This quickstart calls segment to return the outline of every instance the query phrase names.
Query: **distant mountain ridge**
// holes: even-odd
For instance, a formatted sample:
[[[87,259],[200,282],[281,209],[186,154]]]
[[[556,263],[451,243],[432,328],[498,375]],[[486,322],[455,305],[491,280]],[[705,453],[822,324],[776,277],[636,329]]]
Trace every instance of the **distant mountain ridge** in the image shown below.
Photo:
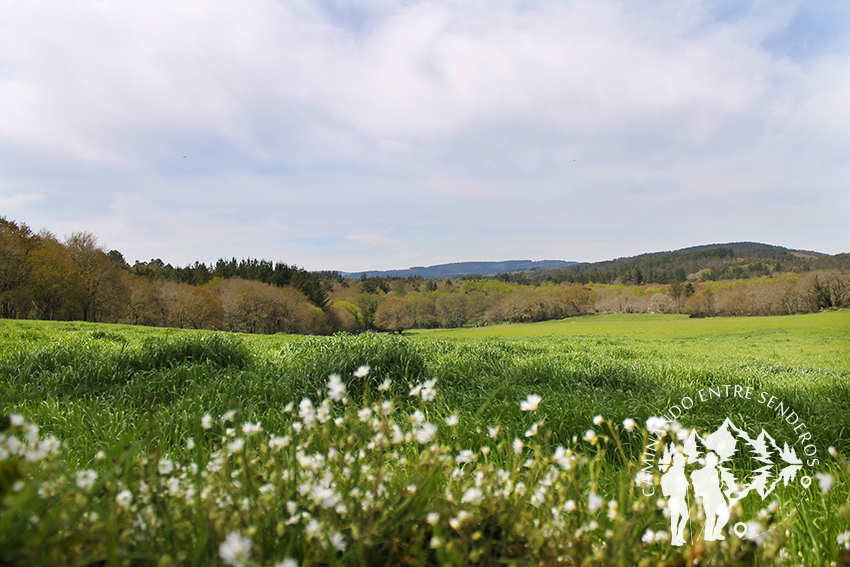
[[[828,255],[820,252],[795,249],[791,249],[780,246],[748,241],[736,242],[729,243],[700,245],[679,249],[672,252],[681,253],[699,251],[717,248],[730,248],[737,251],[770,250],[775,251],[782,251],[803,257],[819,257]]]
[[[541,278],[557,283],[569,282],[582,284],[593,283],[611,284],[615,283],[638,284],[653,283],[666,285],[675,280],[694,280],[743,279],[769,275],[775,271],[806,271],[816,269],[844,269],[850,266],[850,254],[829,255],[814,251],[791,249],[785,247],[755,242],[732,242],[693,246],[672,251],[652,252],[639,255],[589,263],[580,263],[565,267],[548,269],[525,275],[498,275],[520,283],[525,278]]]
[[[458,278],[463,276],[478,275],[487,277],[504,275],[512,278],[541,277],[558,280],[563,279],[563,273],[583,276],[578,278],[568,277],[569,281],[606,281],[592,275],[607,273],[612,281],[624,271],[638,269],[646,272],[647,280],[664,283],[675,276],[684,279],[685,275],[707,268],[715,270],[714,275],[722,276],[736,265],[766,262],[777,265],[780,260],[786,265],[815,262],[807,269],[830,269],[846,267],[849,260],[847,254],[830,255],[815,251],[796,249],[750,241],[697,245],[670,251],[649,252],[629,257],[622,257],[596,262],[581,262],[557,260],[532,261],[528,260],[513,260],[493,262],[460,262],[426,266],[417,266],[400,270],[380,270],[340,273],[343,277],[355,279],[362,277],[403,277],[416,276],[428,279]],[[656,271],[655,278],[649,275]],[[669,277],[661,272],[670,272]]]
[[[489,276],[501,273],[562,267],[576,264],[578,263],[560,260],[543,260],[539,261],[521,260],[509,260],[494,262],[460,262],[427,266],[417,266],[406,269],[396,270],[381,270],[341,273],[343,277],[355,279],[359,278],[364,274],[368,277],[397,277],[420,276],[426,279],[455,278],[467,275],[474,275]]]

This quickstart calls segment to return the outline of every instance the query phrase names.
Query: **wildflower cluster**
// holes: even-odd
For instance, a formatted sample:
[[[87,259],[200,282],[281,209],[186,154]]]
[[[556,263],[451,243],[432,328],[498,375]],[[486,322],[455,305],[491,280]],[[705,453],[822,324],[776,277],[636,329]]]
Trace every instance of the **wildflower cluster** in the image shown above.
[[[568,446],[554,442],[542,419],[535,419],[543,398],[534,394],[517,403],[529,420],[524,434],[493,423],[475,446],[463,446],[456,435],[464,416],[437,412],[438,392],[435,379],[410,386],[411,412],[399,412],[393,399],[354,403],[341,376],[329,376],[325,395],[282,407],[292,418],[287,431],[268,432],[260,422],[244,421],[238,409],[199,418],[206,440],[187,439],[186,446],[197,458],[178,460],[151,446],[134,446],[112,461],[101,458],[99,467],[71,471],[62,467],[55,438],[38,439],[38,428],[13,414],[10,428],[0,434],[0,528],[0,549],[11,549],[26,562],[46,564],[82,563],[104,557],[119,565],[123,560],[164,564],[200,563],[238,567],[358,564],[462,565],[498,563],[592,565],[617,564],[622,557],[650,558],[650,564],[699,560],[702,555],[716,557],[719,564],[742,557],[757,545],[767,559],[782,556],[781,543],[735,540],[687,549],[673,547],[663,501],[638,489],[642,481],[658,487],[657,475],[639,472],[643,464],[627,457],[619,435],[634,435],[646,444],[651,429],[663,426],[651,418],[644,430],[632,418],[617,424],[600,416],[593,419],[594,428]],[[775,520],[776,506],[769,506],[754,520],[768,525]],[[824,494],[836,481],[832,476],[820,480]],[[839,535],[837,544],[850,546],[850,532]],[[612,474],[608,464],[619,455],[621,467]],[[355,376],[363,378],[370,369],[361,366]],[[378,391],[388,391],[392,385],[384,381]]]

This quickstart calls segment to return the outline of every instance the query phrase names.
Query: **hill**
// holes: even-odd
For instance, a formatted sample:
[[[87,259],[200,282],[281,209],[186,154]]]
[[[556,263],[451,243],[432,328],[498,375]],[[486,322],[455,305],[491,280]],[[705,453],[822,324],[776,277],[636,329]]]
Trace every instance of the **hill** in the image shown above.
[[[428,279],[456,278],[466,275],[474,275],[489,276],[508,272],[529,271],[553,268],[573,265],[577,263],[559,260],[543,260],[539,261],[519,260],[510,260],[495,262],[462,262],[434,265],[426,267],[418,266],[400,270],[370,271],[343,273],[341,275],[346,278],[357,279],[363,276],[370,277],[401,277],[418,276]]]
[[[697,245],[672,251],[650,252],[634,256],[596,262],[578,262],[555,260],[532,261],[516,260],[493,262],[461,262],[435,265],[426,267],[419,266],[401,270],[368,271],[341,273],[341,277],[355,279],[363,277],[404,278],[413,276],[428,279],[458,278],[462,276],[475,275],[519,283],[542,281],[586,283],[669,283],[675,279],[690,280],[740,279],[768,275],[776,271],[794,271],[801,272],[819,269],[850,269],[850,258],[847,254],[829,255],[816,251],[793,249],[775,245],[746,241],[728,243]]]
[[[733,243],[701,245],[670,251],[649,253],[599,262],[583,263],[537,271],[498,275],[499,279],[506,281],[543,280],[556,282],[593,283],[620,283],[635,284],[654,283],[667,284],[676,279],[682,280],[703,281],[726,279],[743,279],[763,276],[782,271],[803,272],[820,269],[850,269],[850,254],[827,255],[819,252],[791,249],[779,246],[752,242],[735,242]]]

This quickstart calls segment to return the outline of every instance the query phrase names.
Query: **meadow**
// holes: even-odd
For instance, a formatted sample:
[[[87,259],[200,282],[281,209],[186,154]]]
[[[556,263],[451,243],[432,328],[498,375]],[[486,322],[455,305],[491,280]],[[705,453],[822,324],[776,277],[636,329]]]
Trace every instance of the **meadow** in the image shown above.
[[[247,335],[96,324],[0,321],[0,414],[8,414],[6,447],[13,432],[34,447],[32,423],[41,437],[61,440],[62,450],[6,456],[0,476],[0,562],[19,564],[351,565],[622,564],[819,564],[848,560],[850,486],[845,458],[850,452],[850,311],[784,317],[696,319],[672,315],[591,316],[532,324],[411,332],[406,336],[367,333],[326,337]],[[715,431],[727,417],[754,436],[762,429],[792,445],[800,433],[765,402],[734,395],[735,389],[768,394],[798,415],[812,439],[795,447],[801,457],[806,444],[819,463],[806,470],[822,475],[808,487],[779,484],[771,498],[746,504],[735,514],[764,524],[794,517],[764,538],[731,538],[676,548],[669,546],[670,525],[655,497],[644,497],[633,482],[653,437],[643,424],[687,399],[698,400],[676,417],[685,430]],[[734,394],[702,402],[699,394],[727,386]]]

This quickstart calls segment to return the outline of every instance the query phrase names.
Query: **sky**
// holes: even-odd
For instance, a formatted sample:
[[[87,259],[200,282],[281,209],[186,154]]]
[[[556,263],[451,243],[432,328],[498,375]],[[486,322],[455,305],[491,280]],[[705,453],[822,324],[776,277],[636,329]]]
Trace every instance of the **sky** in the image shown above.
[[[594,261],[710,243],[753,241],[834,254],[850,250],[850,2],[843,0],[557,0],[362,1],[320,0],[62,0],[0,0],[0,215],[61,236],[91,231],[106,249],[119,249],[130,263],[158,258],[175,265],[248,257],[287,262],[311,270],[381,270],[463,261],[540,260]]]

